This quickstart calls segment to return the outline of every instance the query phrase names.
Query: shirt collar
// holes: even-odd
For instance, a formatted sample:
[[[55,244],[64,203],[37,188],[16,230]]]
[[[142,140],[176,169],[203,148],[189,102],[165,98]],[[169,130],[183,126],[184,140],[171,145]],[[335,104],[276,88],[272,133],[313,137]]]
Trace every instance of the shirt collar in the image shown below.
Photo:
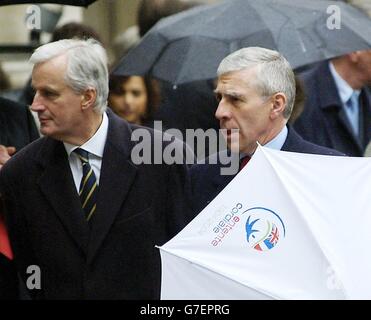
[[[273,139],[264,145],[266,147],[271,148],[269,149],[281,150],[281,149],[285,142],[288,134],[288,130],[286,125],[285,125],[277,136]]]
[[[107,137],[108,131],[108,118],[106,114],[107,113],[103,113],[103,118],[102,122],[100,126],[94,135],[86,142],[83,145],[79,146],[74,145],[64,142],[64,145],[68,155],[69,157],[73,151],[78,148],[81,148],[98,157],[102,158]]]
[[[264,145],[264,147],[268,147],[268,148],[277,150],[281,150],[287,138],[288,132],[287,126],[285,125],[276,137]],[[244,158],[247,154],[243,153],[240,153],[240,159]],[[249,155],[250,157],[253,155]]]
[[[360,93],[360,90],[353,90],[353,89],[339,74],[336,70],[332,62],[329,62],[329,68],[334,80],[339,93],[340,98],[343,104],[346,104],[350,97],[355,93],[357,99]]]

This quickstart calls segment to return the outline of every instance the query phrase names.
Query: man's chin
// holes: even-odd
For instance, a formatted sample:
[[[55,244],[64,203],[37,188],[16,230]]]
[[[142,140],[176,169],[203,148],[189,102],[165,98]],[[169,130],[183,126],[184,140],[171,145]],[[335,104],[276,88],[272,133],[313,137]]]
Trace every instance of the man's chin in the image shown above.
[[[224,139],[229,150],[230,150],[233,152],[239,152],[240,148],[239,137],[238,135],[226,135],[228,136],[224,136]]]
[[[41,125],[40,128],[40,133],[45,136],[48,136],[53,137],[53,133],[54,131],[49,126],[45,125]]]
[[[234,144],[227,144],[229,150],[233,152],[234,153],[239,153],[240,151],[239,145],[237,144],[238,145]]]

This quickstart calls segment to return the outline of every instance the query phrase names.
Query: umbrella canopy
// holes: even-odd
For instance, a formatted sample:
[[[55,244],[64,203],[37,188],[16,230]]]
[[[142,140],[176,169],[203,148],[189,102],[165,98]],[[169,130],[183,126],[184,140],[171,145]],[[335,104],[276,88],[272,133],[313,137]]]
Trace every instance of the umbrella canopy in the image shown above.
[[[371,163],[369,159],[312,155],[279,151],[259,147],[248,164],[216,198],[184,229],[177,236],[161,247],[162,269],[162,299],[357,299],[371,299],[369,271],[371,266],[371,256],[367,254],[371,240],[369,229],[371,222],[371,205],[369,198],[371,175]]]
[[[359,49],[366,49],[371,47],[371,26],[370,19],[360,11],[351,6],[341,2],[318,0],[258,0],[230,0],[214,5],[199,6],[173,16],[164,19],[154,26],[137,46],[125,56],[113,72],[118,75],[144,74],[149,73],[158,78],[176,84],[198,80],[214,78],[220,61],[230,53],[240,48],[251,46],[259,46],[277,50],[285,56],[294,68],[347,53]],[[330,17],[326,9],[331,5],[338,5],[341,20],[340,29],[330,29],[327,23]]]
[[[81,6],[85,6],[85,7],[96,1],[97,0],[43,0],[35,0],[31,1],[25,0],[0,0],[0,6],[10,5],[19,4],[30,4],[51,3],[68,5]]]

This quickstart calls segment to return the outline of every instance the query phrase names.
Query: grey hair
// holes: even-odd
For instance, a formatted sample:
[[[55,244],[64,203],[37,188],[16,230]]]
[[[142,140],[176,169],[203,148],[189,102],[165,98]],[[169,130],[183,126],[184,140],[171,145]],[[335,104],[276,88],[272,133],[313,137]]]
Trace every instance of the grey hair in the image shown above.
[[[107,58],[106,51],[99,42],[93,39],[82,40],[74,39],[66,39],[48,43],[36,49],[29,61],[35,65],[44,62],[63,54],[67,54],[67,70],[64,78],[67,85],[76,93],[81,93],[90,88],[96,89],[97,96],[93,107],[96,112],[103,113],[107,107],[107,101],[109,89],[108,84],[108,77]]]
[[[287,103],[283,115],[287,120],[290,116],[295,102],[295,94],[296,90],[294,73],[289,63],[279,52],[259,47],[249,47],[238,50],[232,53],[223,59],[218,68],[217,72],[218,76],[228,72],[237,71],[247,68],[257,67],[256,76],[256,85],[260,93],[264,97],[268,97],[278,92],[284,93],[287,99]]]

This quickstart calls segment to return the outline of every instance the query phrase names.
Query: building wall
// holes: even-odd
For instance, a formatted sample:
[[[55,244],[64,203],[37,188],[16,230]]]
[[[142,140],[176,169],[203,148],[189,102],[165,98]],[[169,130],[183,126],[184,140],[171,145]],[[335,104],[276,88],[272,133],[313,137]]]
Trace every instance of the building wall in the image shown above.
[[[135,25],[136,21],[136,11],[140,0],[98,0],[87,8],[71,6],[43,5],[47,10],[55,12],[63,8],[62,14],[57,25],[59,26],[72,21],[84,23],[93,27],[101,36],[108,50],[110,61],[114,61],[116,58],[113,48],[113,42],[116,36],[122,33],[130,26]],[[0,7],[0,46],[5,44],[20,45],[24,45],[29,43],[29,36],[30,30],[27,26],[26,21],[26,17],[32,8],[32,5],[13,5],[9,6]],[[31,71],[32,66],[27,63],[30,53],[17,54],[11,53],[6,53],[0,48],[0,62],[3,68],[10,78],[13,87],[21,87],[27,80]],[[48,42],[51,34],[43,32],[41,40],[44,43]]]

